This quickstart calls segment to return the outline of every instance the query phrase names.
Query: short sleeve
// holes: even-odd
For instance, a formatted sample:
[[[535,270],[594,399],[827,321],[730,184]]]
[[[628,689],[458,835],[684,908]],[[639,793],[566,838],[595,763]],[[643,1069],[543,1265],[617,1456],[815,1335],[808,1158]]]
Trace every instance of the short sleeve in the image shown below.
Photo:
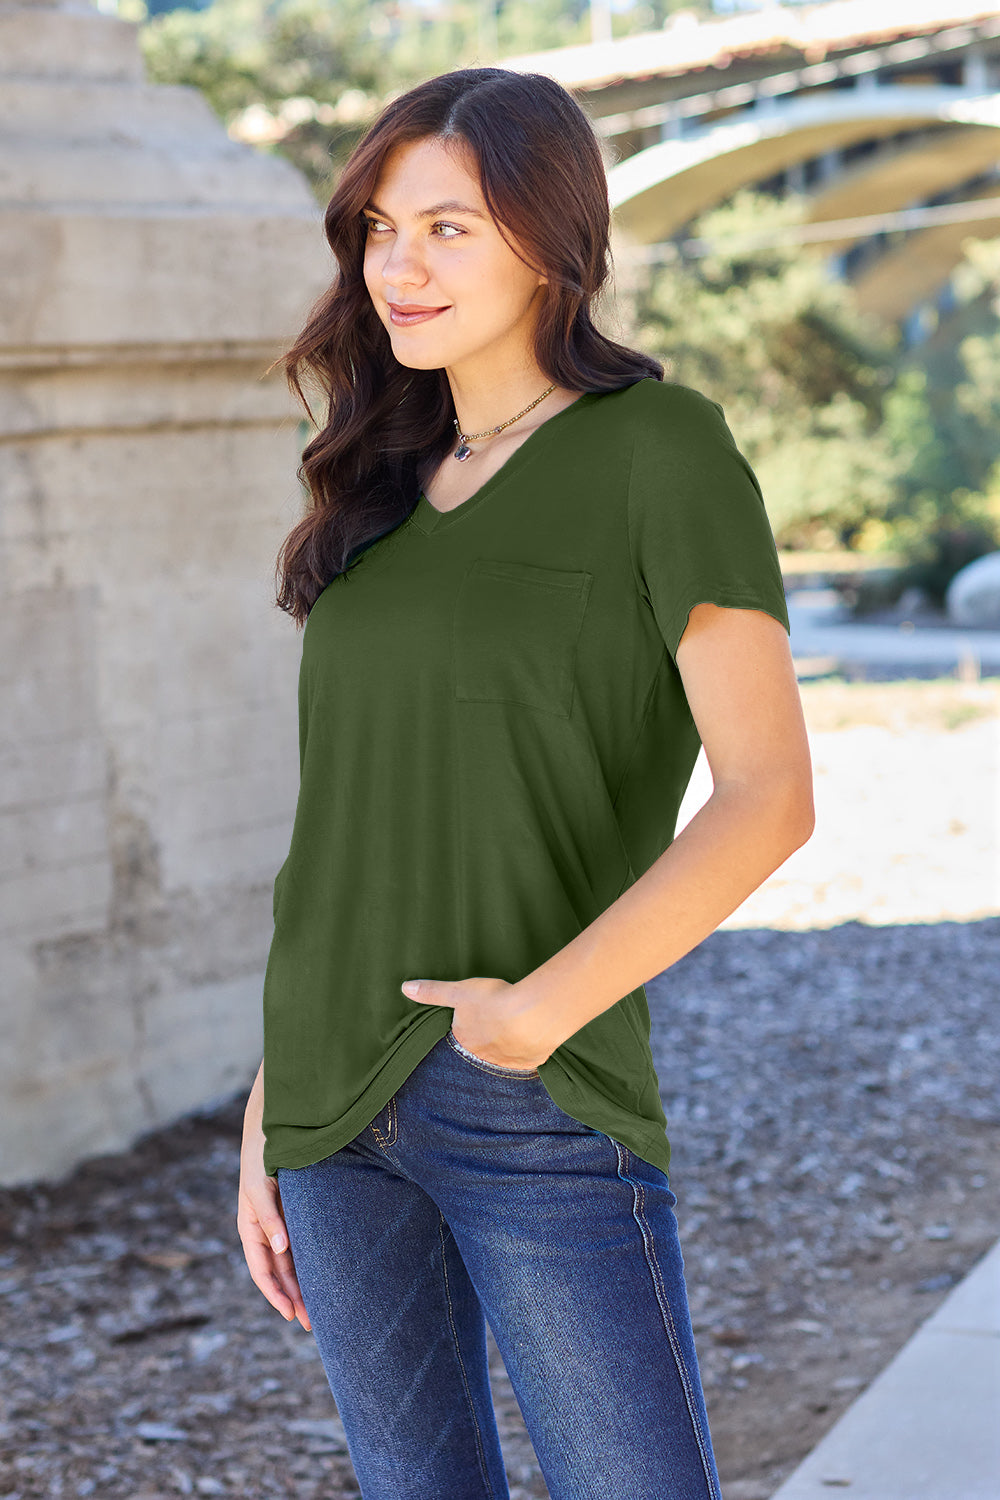
[[[645,392],[637,415],[628,494],[629,545],[637,588],[651,608],[670,655],[674,659],[691,610],[699,602],[766,611],[790,630],[776,545],[757,478],[735,442],[720,405],[688,386],[644,379]]]

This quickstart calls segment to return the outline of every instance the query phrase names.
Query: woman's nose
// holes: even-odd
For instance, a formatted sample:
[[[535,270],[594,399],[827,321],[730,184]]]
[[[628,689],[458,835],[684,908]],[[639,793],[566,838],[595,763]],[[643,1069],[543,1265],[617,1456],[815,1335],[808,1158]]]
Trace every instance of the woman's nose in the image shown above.
[[[394,283],[402,276],[404,279],[418,281],[423,280],[423,268],[412,244],[397,235],[393,240],[382,266],[382,275],[385,280]]]

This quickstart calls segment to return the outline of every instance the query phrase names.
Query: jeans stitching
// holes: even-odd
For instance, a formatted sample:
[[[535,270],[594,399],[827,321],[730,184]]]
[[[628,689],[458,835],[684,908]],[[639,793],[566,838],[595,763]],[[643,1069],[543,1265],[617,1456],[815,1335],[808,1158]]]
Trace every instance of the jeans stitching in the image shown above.
[[[372,1122],[371,1127],[374,1134],[380,1145],[385,1148],[395,1143],[398,1132],[397,1128],[398,1120],[396,1101],[394,1095],[388,1102],[386,1107],[387,1113],[387,1133],[384,1137],[378,1128],[377,1120]]]
[[[482,1475],[489,1500],[493,1500],[495,1493],[489,1477],[478,1416],[470,1389],[455,1323],[448,1274],[444,1230],[451,1230],[439,1209],[439,1239],[441,1243],[442,1263],[442,1271],[448,1315],[453,1337],[455,1349],[475,1433],[477,1450]]]
[[[538,1069],[513,1069],[490,1063],[465,1049],[449,1031],[446,1039],[454,1051],[482,1071],[515,1077],[531,1077],[538,1076]]]
[[[694,1398],[692,1382],[681,1351],[671,1310],[663,1286],[662,1274],[657,1261],[652,1231],[644,1212],[644,1185],[629,1176],[629,1150],[615,1141],[619,1156],[619,1174],[632,1185],[635,1200],[633,1213],[642,1232],[647,1261],[653,1274],[653,1282],[671,1349],[685,1395],[685,1399],[701,1458],[711,1500],[722,1500],[713,1476],[706,1443]]]

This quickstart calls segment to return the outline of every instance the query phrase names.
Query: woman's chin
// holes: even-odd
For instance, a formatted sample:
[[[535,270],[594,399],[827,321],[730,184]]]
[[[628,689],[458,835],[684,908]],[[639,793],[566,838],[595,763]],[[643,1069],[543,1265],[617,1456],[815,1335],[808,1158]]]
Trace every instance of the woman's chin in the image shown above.
[[[405,367],[417,370],[428,370],[442,368],[446,361],[440,352],[430,348],[418,350],[404,339],[392,340],[392,352],[398,363]]]
[[[443,361],[430,357],[420,358],[407,351],[399,351],[393,349],[394,356],[398,364],[414,370],[435,370],[443,367]]]

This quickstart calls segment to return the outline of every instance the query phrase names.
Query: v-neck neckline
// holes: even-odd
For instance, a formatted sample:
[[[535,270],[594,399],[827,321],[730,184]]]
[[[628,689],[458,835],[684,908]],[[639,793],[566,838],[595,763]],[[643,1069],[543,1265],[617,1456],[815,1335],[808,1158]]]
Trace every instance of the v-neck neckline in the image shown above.
[[[409,519],[416,528],[427,535],[440,531],[474,510],[531,457],[539,445],[538,440],[564,417],[584,405],[589,406],[606,392],[601,391],[583,392],[578,398],[536,427],[488,479],[464,501],[446,511],[438,511],[421,491]]]

